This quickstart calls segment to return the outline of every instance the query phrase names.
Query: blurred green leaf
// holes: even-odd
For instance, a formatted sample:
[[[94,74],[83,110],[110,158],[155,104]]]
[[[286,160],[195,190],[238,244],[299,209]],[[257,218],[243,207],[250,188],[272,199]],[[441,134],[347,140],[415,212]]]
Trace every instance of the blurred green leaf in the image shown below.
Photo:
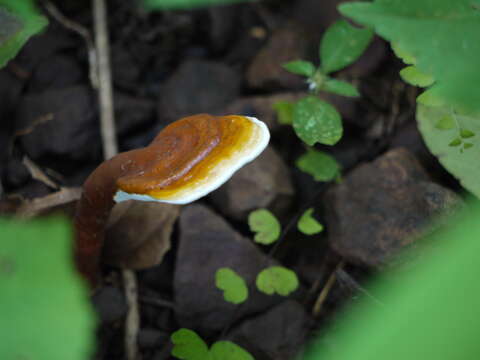
[[[325,81],[321,90],[332,93],[344,96],[351,97],[359,97],[360,93],[358,91],[354,86],[347,82],[339,80],[333,79],[329,79]]]
[[[229,341],[217,341],[211,346],[210,352],[211,360],[255,360],[250,353],[245,350],[241,347]]]
[[[351,64],[359,58],[369,44],[373,36],[373,31],[369,29],[362,29],[354,27],[344,20],[339,20],[327,29],[321,40],[320,49],[321,70],[326,74],[339,70]]]
[[[31,36],[36,34],[43,30],[48,23],[47,19],[39,14],[35,5],[35,1],[31,0],[0,0],[0,68],[4,66],[11,59],[15,56],[21,48]]]
[[[290,72],[298,75],[302,75],[308,77],[312,77],[315,72],[315,67],[311,62],[302,60],[296,60],[283,64],[282,66],[284,69]]]
[[[272,266],[261,271],[258,275],[256,279],[256,284],[259,291],[266,293],[264,294],[272,295],[276,293],[283,296],[287,296],[298,288],[299,283],[295,272],[284,267],[280,266]]]
[[[276,218],[269,210],[265,209],[259,209],[250,213],[248,219],[248,223],[251,231],[257,233],[254,237],[254,241],[262,244],[267,245],[272,243],[276,241],[279,237],[281,232],[281,228],[280,224]]]
[[[235,304],[239,304],[245,301],[248,297],[248,288],[244,279],[240,276],[233,270],[229,268],[221,268],[217,270],[215,277],[216,287],[224,291],[224,299],[228,302]]]
[[[436,122],[435,127],[436,128],[440,130],[450,130],[455,128],[455,121],[452,115],[448,114],[444,116],[443,116]]]
[[[309,149],[307,152],[297,159],[296,165],[299,169],[313,176],[316,181],[331,181],[338,177],[340,173],[340,167],[337,161],[333,157],[326,153],[312,149]]]
[[[305,212],[300,218],[298,222],[297,227],[299,231],[306,235],[312,235],[317,234],[323,231],[324,229],[323,225],[316,220],[312,215],[314,211],[314,208],[310,208],[305,211]]]
[[[186,9],[200,7],[205,7],[219,5],[224,5],[241,2],[252,1],[254,0],[143,0],[145,8],[149,10],[165,10]]]
[[[422,72],[415,66],[411,65],[402,69],[400,72],[400,75],[404,81],[412,85],[420,87],[426,87],[431,86],[434,82],[434,78],[431,76]]]
[[[0,252],[0,359],[75,360],[83,360],[91,357],[94,347],[95,321],[89,298],[89,291],[75,270],[71,260],[71,244],[72,234],[70,226],[63,218],[37,220],[33,222],[18,222],[0,219]],[[68,339],[68,341],[59,341],[59,339]]]
[[[385,360],[428,359],[443,360],[476,359],[480,353],[480,343],[477,336],[480,331],[480,310],[478,303],[480,296],[480,284],[478,280],[478,256],[480,232],[480,211],[478,202],[470,204],[464,213],[467,217],[456,216],[443,230],[422,241],[428,248],[420,247],[421,242],[411,250],[422,251],[409,253],[408,259],[415,259],[413,263],[409,260],[405,266],[394,271],[390,271],[379,278],[367,288],[368,292],[375,295],[381,304],[366,296],[352,304],[343,317],[336,316],[335,326],[322,332],[327,336],[318,340],[304,356],[302,360]]]
[[[470,138],[476,135],[475,134],[475,133],[470,130],[466,129],[461,129],[460,132],[460,136],[465,139],[466,138]]]
[[[472,0],[415,0],[376,0],[372,2],[356,2],[340,4],[339,9],[341,13],[364,25],[374,27],[377,34],[395,44],[409,54],[413,54],[416,60],[415,65],[422,73],[431,75],[436,81],[429,90],[429,98],[435,97],[445,105],[453,106],[456,110],[480,113],[480,94],[477,90],[480,82],[480,72],[477,67],[480,62],[480,42],[477,37],[480,32],[480,12],[472,6]]]
[[[405,64],[409,65],[413,65],[417,62],[414,56],[406,51],[397,43],[391,43],[391,47],[397,57],[401,59]]]
[[[184,328],[181,328],[173,333],[171,336],[171,340],[174,346],[171,352],[172,355],[180,359],[189,360],[205,360],[209,358],[208,348],[207,344],[203,340],[203,339],[192,330]]]
[[[279,101],[275,103],[274,102],[273,109],[276,111],[277,115],[278,122],[283,125],[291,125],[293,121],[293,114],[294,104],[290,102],[286,101]]]
[[[469,139],[475,146],[467,152],[461,153],[458,148],[462,143],[461,137],[458,137],[452,141],[452,131],[439,130],[436,125],[439,121],[447,116],[451,116],[451,108],[435,107],[427,107],[422,105],[418,105],[417,110],[417,120],[419,129],[426,144],[430,151],[437,157],[440,162],[451,174],[457,178],[464,187],[478,197],[480,197],[480,167],[478,166],[480,157],[480,137],[474,136]],[[464,115],[456,113],[455,115],[461,128],[468,129],[471,133],[476,133],[480,132],[480,117],[472,115]]]
[[[293,112],[293,126],[296,133],[304,142],[311,146],[318,142],[327,145],[333,145],[339,141],[343,133],[343,129],[341,117],[337,110],[330,104],[313,96],[308,96],[296,102]]]

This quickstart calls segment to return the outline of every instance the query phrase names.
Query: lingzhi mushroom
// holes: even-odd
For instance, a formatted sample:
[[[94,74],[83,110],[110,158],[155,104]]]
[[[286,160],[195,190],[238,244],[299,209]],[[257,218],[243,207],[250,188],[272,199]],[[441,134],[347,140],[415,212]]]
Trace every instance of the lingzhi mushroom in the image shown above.
[[[77,205],[74,222],[75,232],[75,242],[74,255],[78,270],[85,277],[92,287],[97,287],[99,280],[99,262],[104,239],[105,227],[111,210],[115,203],[128,200],[154,201],[176,204],[184,204],[192,202],[206,195],[223,184],[240,168],[257,157],[267,147],[270,137],[268,129],[264,123],[253,117],[235,115],[223,116],[212,116],[205,113],[180,119],[165,127],[147,147],[122,153],[104,162],[88,177],[83,186],[83,193]]]

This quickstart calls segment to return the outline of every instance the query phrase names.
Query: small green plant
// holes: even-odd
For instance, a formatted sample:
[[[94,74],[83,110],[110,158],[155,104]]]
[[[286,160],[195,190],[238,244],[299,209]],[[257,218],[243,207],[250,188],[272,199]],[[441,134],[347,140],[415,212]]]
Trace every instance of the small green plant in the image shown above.
[[[281,266],[272,266],[261,271],[258,275],[256,279],[256,284],[258,289],[265,294],[272,295],[276,293],[283,296],[287,296],[298,288],[299,283],[295,272],[291,270]]]
[[[30,37],[38,33],[44,29],[48,23],[47,19],[38,12],[35,5],[35,1],[31,0],[0,0],[0,68],[4,66],[10,60],[14,57]]]
[[[203,339],[195,332],[192,330],[183,328],[178,330],[171,335],[171,340],[174,345],[171,354],[178,359],[189,360],[254,360],[250,353],[249,353],[241,347],[229,341],[217,341],[209,348]]]
[[[311,62],[303,60],[295,60],[284,64],[284,68],[288,71],[298,75],[305,76],[311,93],[312,94],[294,103],[284,102],[275,103],[274,107],[277,111],[279,121],[284,124],[292,124],[297,136],[310,146],[318,143],[328,145],[334,145],[342,138],[343,129],[341,116],[334,106],[325,101],[318,98],[317,94],[323,91],[349,97],[359,97],[359,91],[350,83],[329,77],[331,73],[340,70],[353,63],[364,51],[370,42],[373,34],[370,29],[360,29],[353,26],[344,20],[340,20],[327,29],[320,43],[320,66],[316,67]]]
[[[248,297],[248,288],[244,279],[236,273],[236,272],[229,268],[221,268],[216,271],[215,279],[215,283],[218,288],[224,291],[224,297],[225,301],[230,302],[234,304],[239,304],[244,302]]]
[[[74,269],[71,259],[71,238],[72,232],[69,224],[63,218],[37,220],[33,222],[18,222],[0,219],[0,254],[0,359],[83,360],[89,357],[93,349],[95,323],[93,310],[88,299],[88,291]],[[59,341],[59,339],[68,339],[68,341]]]
[[[250,213],[248,219],[248,223],[250,228],[252,232],[255,232],[254,241],[261,244],[268,245],[273,243],[279,239],[281,232],[281,226],[279,222],[276,218],[271,212],[266,209],[259,209]]]
[[[299,220],[297,224],[297,227],[299,231],[306,235],[314,235],[319,233],[323,231],[324,229],[323,225],[316,220],[312,215],[314,211],[314,209],[312,208],[308,208],[302,215]]]
[[[341,168],[337,161],[330,155],[324,152],[319,151],[312,148],[309,148],[306,153],[296,160],[296,166],[304,172],[309,174],[313,177],[315,181],[321,181],[326,182],[340,179],[340,172]]]

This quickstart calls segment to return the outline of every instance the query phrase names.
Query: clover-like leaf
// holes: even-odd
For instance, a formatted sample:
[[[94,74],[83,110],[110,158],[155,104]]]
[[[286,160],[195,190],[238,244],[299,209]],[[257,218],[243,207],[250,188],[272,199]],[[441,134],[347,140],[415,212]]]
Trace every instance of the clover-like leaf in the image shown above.
[[[266,245],[270,244],[276,241],[279,237],[281,232],[281,228],[280,224],[276,218],[269,210],[265,209],[259,209],[250,213],[248,219],[248,223],[251,231],[257,233],[254,237],[255,242],[260,243]]]
[[[297,159],[296,166],[301,170],[313,176],[316,181],[330,181],[335,179],[339,177],[340,173],[340,166],[336,160],[330,155],[324,152],[318,151],[310,148],[307,152]]]
[[[209,358],[209,352],[207,344],[204,341],[195,331],[185,328],[181,328],[173,333],[171,336],[171,340],[174,346],[171,352],[172,355],[180,359],[187,360],[205,360]]]
[[[290,72],[298,75],[302,75],[308,77],[312,77],[315,72],[315,67],[311,62],[302,60],[296,60],[283,64],[282,66],[284,69]]]
[[[339,70],[351,64],[360,57],[369,44],[373,36],[373,31],[370,29],[361,29],[353,26],[344,20],[339,20],[327,29],[321,40],[320,51],[321,69],[326,74]]]
[[[71,227],[66,220],[58,218],[38,220],[33,222],[18,222],[0,219],[0,359],[83,360],[90,357],[94,347],[95,317],[89,301],[89,292],[84,283],[75,270],[71,260]],[[59,339],[68,339],[68,341],[59,341]]]
[[[430,75],[426,74],[422,72],[415,66],[411,65],[402,69],[400,72],[400,75],[404,81],[412,85],[420,87],[428,87],[434,83],[434,78]]]
[[[322,89],[324,91],[344,96],[349,97],[358,97],[361,95],[356,88],[351,84],[347,82],[335,79],[329,79],[324,82]]]
[[[217,341],[211,346],[210,353],[210,360],[254,360],[253,356],[243,348],[230,341]]]
[[[323,231],[324,229],[323,225],[316,220],[312,215],[314,211],[314,209],[312,208],[308,208],[300,218],[297,224],[297,227],[299,231],[307,235],[312,235],[317,234]]]
[[[475,133],[473,131],[466,129],[462,129],[461,128],[460,133],[461,138],[465,138],[464,139],[473,137],[474,135],[475,137]]]
[[[273,266],[263,270],[257,275],[256,282],[257,287],[260,291],[266,293],[264,294],[272,295],[276,293],[283,296],[287,296],[298,288],[299,282],[295,272],[291,270],[281,266]]]
[[[334,145],[339,141],[343,133],[343,127],[341,117],[337,110],[330,104],[313,96],[308,96],[296,102],[293,112],[293,127],[298,137],[312,147],[316,142],[327,145]]]
[[[278,122],[283,125],[291,125],[293,121],[293,115],[294,103],[293,103],[286,101],[279,101],[273,104],[273,109],[276,111]]]
[[[215,283],[218,288],[224,291],[224,299],[228,302],[235,304],[239,304],[245,301],[248,297],[248,288],[244,279],[233,270],[230,268],[221,268],[216,271],[215,278]]]
[[[47,19],[43,16],[41,16],[36,8],[35,1],[31,0],[0,0],[0,68],[4,66],[8,61],[14,57],[30,37],[40,32],[48,23]]]

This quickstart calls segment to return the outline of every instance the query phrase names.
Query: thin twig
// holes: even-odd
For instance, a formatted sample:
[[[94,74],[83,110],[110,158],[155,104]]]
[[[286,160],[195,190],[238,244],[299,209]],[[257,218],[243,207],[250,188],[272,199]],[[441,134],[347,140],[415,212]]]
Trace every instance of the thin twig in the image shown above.
[[[337,271],[343,267],[345,262],[341,261],[332,272],[320,293],[313,307],[312,312],[313,317],[317,317],[320,313],[323,307],[323,305],[329,294],[336,280],[336,275]]]
[[[97,68],[98,70],[96,52],[94,44],[90,33],[88,29],[64,16],[54,4],[49,1],[44,1],[44,6],[47,11],[52,17],[66,28],[80,35],[85,41],[88,53],[89,69],[89,75],[91,84],[95,89],[98,88],[98,77]]]
[[[104,158],[109,159],[116,155],[118,151],[116,139],[116,135],[114,119],[112,86],[110,62],[107,17],[105,0],[93,0],[93,11],[95,30],[95,39],[98,61],[99,95],[100,109],[101,131],[103,146]]]
[[[116,155],[118,151],[116,139],[113,105],[113,97],[111,73],[109,53],[109,42],[107,18],[107,14],[105,0],[93,0],[93,15],[94,19],[96,51],[98,58],[99,100],[100,110],[101,133],[103,146],[104,158],[109,159]],[[125,325],[125,351],[127,360],[138,360],[140,356],[138,351],[137,340],[140,324],[137,284],[135,273],[131,270],[127,269],[122,269],[122,275],[128,310]]]

